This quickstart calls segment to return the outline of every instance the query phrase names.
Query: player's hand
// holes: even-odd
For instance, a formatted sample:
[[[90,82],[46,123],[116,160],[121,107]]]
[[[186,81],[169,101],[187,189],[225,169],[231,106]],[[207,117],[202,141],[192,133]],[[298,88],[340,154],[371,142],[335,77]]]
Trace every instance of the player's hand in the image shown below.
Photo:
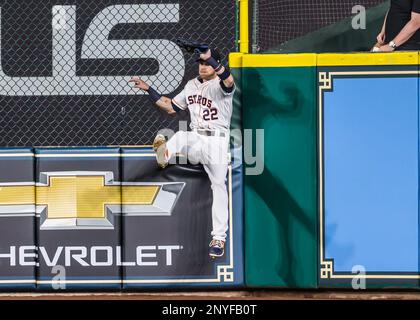
[[[394,48],[388,45],[384,45],[380,47],[379,50],[381,52],[391,52],[395,50]]]
[[[380,32],[382,33],[378,34],[377,39],[376,37],[378,44],[383,45],[385,41],[385,32]]]
[[[204,60],[205,61],[209,59],[210,57],[211,59],[211,50],[209,49],[204,53],[202,53],[199,55],[200,59]]]
[[[145,91],[149,90],[150,86],[145,82],[138,77],[134,77],[128,81],[134,83],[134,88],[137,88]]]

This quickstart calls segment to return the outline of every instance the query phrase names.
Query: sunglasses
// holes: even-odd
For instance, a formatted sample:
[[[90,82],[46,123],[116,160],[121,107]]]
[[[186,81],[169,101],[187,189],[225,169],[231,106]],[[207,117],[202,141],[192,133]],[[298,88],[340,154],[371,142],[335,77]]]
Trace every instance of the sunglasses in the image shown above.
[[[205,66],[209,66],[209,64],[205,61],[201,61],[200,59],[199,64]]]

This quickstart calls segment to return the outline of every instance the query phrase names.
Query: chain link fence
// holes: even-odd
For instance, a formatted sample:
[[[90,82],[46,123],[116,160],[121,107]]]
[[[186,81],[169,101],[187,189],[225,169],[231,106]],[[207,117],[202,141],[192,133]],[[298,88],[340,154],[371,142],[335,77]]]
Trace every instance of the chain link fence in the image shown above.
[[[283,43],[337,22],[352,15],[352,8],[357,5],[362,5],[367,9],[385,2],[384,0],[280,0],[253,0],[254,25],[253,36],[253,52],[266,51]]]
[[[0,0],[1,16],[0,111],[0,146],[136,145],[151,144],[156,133],[162,128],[178,129],[178,121],[190,119],[187,113],[181,113],[178,117],[173,118],[158,110],[141,91],[132,88],[128,81],[132,76],[140,76],[163,94],[172,97],[182,90],[187,81],[197,75],[197,66],[192,56],[182,51],[173,41],[177,38],[188,38],[208,43],[222,51],[227,64],[227,56],[235,47],[235,0],[214,0],[207,2],[199,0],[184,0],[174,1],[154,0],[152,5],[147,1],[107,1],[103,0],[57,1],[33,0],[20,1]]]

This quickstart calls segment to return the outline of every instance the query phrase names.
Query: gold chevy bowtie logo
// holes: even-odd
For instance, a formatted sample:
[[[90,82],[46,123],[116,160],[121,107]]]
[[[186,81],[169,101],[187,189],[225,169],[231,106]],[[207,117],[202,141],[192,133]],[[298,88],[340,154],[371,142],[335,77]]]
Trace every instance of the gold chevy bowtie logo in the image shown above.
[[[105,177],[91,176],[62,176],[60,177],[50,177],[49,186],[38,186],[36,190],[36,201],[37,205],[46,205],[48,208],[48,219],[67,218],[105,218],[105,205],[139,204],[148,205],[152,204],[160,188],[159,186],[121,186],[117,185],[105,186]]]
[[[46,172],[40,174],[40,181],[36,186],[30,185],[21,185],[1,184],[0,189],[0,216],[19,215],[25,212],[33,211],[36,203],[36,213],[41,217],[41,229],[106,229],[114,227],[114,215],[122,213],[126,215],[170,215],[177,199],[185,184],[181,183],[122,183],[113,181],[113,172]]]

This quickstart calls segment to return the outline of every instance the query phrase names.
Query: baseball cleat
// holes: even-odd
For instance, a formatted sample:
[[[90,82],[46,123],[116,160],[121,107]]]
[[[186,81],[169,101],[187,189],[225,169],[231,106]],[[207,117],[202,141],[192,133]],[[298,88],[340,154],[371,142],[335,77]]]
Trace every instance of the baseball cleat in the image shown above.
[[[214,258],[221,257],[224,255],[224,251],[225,241],[221,240],[216,240],[214,239],[210,242],[209,247],[210,247],[209,252],[209,256],[214,259]]]
[[[156,159],[158,164],[161,168],[165,168],[168,164],[168,160],[167,160],[165,155],[166,149],[166,140],[164,136],[165,135],[159,134],[155,137],[153,144],[153,149],[156,155]]]

